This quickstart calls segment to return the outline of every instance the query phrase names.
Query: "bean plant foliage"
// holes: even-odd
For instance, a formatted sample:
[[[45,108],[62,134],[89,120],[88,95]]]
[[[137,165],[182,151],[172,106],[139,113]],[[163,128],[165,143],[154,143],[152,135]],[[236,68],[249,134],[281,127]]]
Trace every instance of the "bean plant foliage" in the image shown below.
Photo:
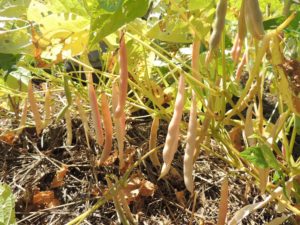
[[[84,221],[90,224],[253,224],[299,224],[300,211],[300,3],[296,0],[214,0],[0,0],[0,150],[1,154],[0,205],[0,224],[78,224]]]

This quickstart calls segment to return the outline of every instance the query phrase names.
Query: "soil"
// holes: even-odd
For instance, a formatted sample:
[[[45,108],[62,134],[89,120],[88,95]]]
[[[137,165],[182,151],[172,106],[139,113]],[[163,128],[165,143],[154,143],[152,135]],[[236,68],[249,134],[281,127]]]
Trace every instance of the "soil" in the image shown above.
[[[34,129],[26,129],[12,145],[0,141],[0,154],[3,156],[0,161],[1,171],[1,181],[10,184],[16,197],[16,214],[19,224],[65,224],[92,207],[101,195],[103,190],[107,189],[107,183],[104,178],[106,174],[115,174],[119,176],[118,160],[106,167],[95,167],[93,161],[97,153],[88,149],[84,135],[82,125],[79,120],[73,119],[73,138],[72,147],[64,146],[66,129],[64,125],[51,126],[42,133],[41,137],[37,137]],[[140,198],[130,204],[130,208],[139,224],[190,224],[216,224],[220,194],[221,179],[228,173],[237,174],[235,170],[216,157],[210,156],[203,152],[195,164],[195,182],[198,195],[195,202],[195,212],[192,219],[192,211],[193,199],[185,188],[182,177],[183,151],[181,147],[175,156],[174,167],[178,173],[175,177],[170,177],[164,180],[158,180],[158,173],[149,160],[145,160],[133,173],[138,173],[144,179],[153,183],[156,187],[154,195]],[[230,188],[229,211],[229,218],[239,209],[248,204],[262,200],[257,189],[248,176],[239,172],[239,176],[232,175],[229,179]],[[134,160],[138,160],[138,155],[147,152],[149,132],[152,121],[145,119],[128,121],[128,132],[126,150],[134,149]],[[118,219],[113,203],[108,201],[85,220],[83,224],[118,224]],[[281,215],[275,211],[273,204],[252,214],[244,220],[242,224],[263,224]],[[44,191],[53,191],[55,199],[60,203],[56,206],[47,207],[32,203],[35,194]],[[68,171],[62,186],[52,188],[51,184],[58,168],[62,164],[68,165]],[[158,144],[164,143],[167,128],[167,124],[162,122],[159,129]],[[96,143],[91,143],[93,149],[97,149]],[[95,187],[98,187],[98,194],[95,194]],[[212,141],[211,145],[218,150]]]

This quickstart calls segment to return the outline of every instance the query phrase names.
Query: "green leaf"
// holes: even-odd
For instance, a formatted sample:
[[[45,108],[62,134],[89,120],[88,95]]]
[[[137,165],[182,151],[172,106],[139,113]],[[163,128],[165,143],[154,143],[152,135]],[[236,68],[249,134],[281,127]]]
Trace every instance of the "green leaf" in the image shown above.
[[[0,53],[11,54],[33,54],[33,47],[31,41],[31,36],[28,31],[29,25],[28,21],[21,20],[14,18],[0,17],[1,30],[0,31]]]
[[[250,147],[240,153],[240,156],[245,159],[252,163],[257,167],[262,168],[268,168],[268,165],[264,157],[260,147]]]
[[[278,17],[272,18],[264,21],[263,24],[265,30],[274,29],[285,21],[286,18],[284,16],[280,16]],[[287,31],[292,30],[298,30],[300,27],[300,11],[297,11],[296,14],[295,18],[293,20],[285,30]]]
[[[178,18],[173,17],[175,18],[171,18],[168,20],[161,20],[159,21],[148,31],[147,36],[150,38],[154,38],[163,41],[177,43],[191,43],[193,39],[192,35],[190,34],[188,24],[183,22]]]
[[[273,177],[272,182],[276,184],[280,181],[281,177],[281,174],[277,171],[275,171],[273,175]]]
[[[123,0],[98,0],[99,4],[100,7],[105,10],[109,12],[114,12],[118,10],[121,6],[123,2]]]
[[[29,71],[22,67],[18,67],[17,69],[4,76],[4,80],[6,85],[10,88],[14,90],[22,91],[23,92],[27,92],[28,84],[31,75]]]
[[[7,17],[20,17],[25,15],[29,4],[31,0],[13,0],[15,1],[9,0],[3,0],[1,1],[0,2],[0,16]]]
[[[299,179],[294,179],[293,182],[293,186],[295,190],[295,196],[297,204],[300,204],[300,184]]]
[[[299,116],[295,116],[294,127],[295,125],[296,132],[299,136],[300,134],[300,117]]]
[[[0,184],[0,225],[9,225],[16,224],[15,211],[15,199],[12,192],[10,187],[6,184]]]
[[[191,0],[189,1],[188,2],[188,6],[189,10],[194,11],[192,10],[197,10],[201,9],[200,10],[205,8],[209,6],[210,5],[212,5],[213,1],[201,0]]]
[[[90,35],[90,46],[94,45],[108,35],[114,32],[119,28],[135,19],[136,18],[145,15],[148,9],[149,1],[147,0],[125,0],[122,5],[118,10],[113,13],[103,13],[103,10],[100,10],[100,13],[96,12],[92,15]]]
[[[280,170],[280,167],[273,153],[269,147],[265,145],[260,145],[262,146],[250,147],[248,148],[244,151],[240,153],[240,156],[245,159],[254,164],[256,167],[264,169],[267,168],[273,168],[276,170]]]
[[[263,155],[265,159],[268,164],[268,167],[272,168],[276,170],[280,170],[280,167],[278,162],[271,149],[266,145],[262,145],[261,147]]]
[[[13,68],[19,60],[21,55],[6,54],[0,53],[0,69],[4,69],[2,70],[7,71],[9,72],[13,70]]]

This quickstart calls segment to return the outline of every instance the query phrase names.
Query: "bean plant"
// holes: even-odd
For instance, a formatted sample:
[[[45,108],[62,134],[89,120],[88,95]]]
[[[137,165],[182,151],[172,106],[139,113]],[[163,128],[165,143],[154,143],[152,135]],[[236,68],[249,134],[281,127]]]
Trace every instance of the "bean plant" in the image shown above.
[[[59,0],[27,0],[21,1],[1,0],[0,5],[0,100],[0,116],[12,120],[11,126],[0,130],[3,136],[8,130],[18,137],[25,128],[34,127],[38,136],[51,125],[65,122],[67,131],[66,146],[72,145],[72,119],[79,118],[83,124],[87,146],[91,149],[90,140],[96,140],[98,152],[94,159],[97,167],[104,167],[113,150],[113,141],[117,142],[120,176],[107,175],[106,179],[109,189],[90,209],[72,220],[68,224],[78,224],[106,202],[112,200],[120,220],[125,224],[136,223],[122,194],[131,173],[149,157],[156,171],[158,179],[168,180],[176,169],[173,163],[178,153],[183,159],[183,171],[184,183],[192,199],[198,191],[194,183],[194,168],[200,155],[205,154],[216,156],[235,169],[224,176],[221,193],[219,224],[237,224],[250,213],[271,202],[287,209],[286,215],[300,215],[300,210],[296,206],[300,204],[299,181],[300,165],[299,150],[294,147],[296,138],[300,133],[300,79],[300,33],[300,19],[299,2],[290,0],[275,1],[267,0],[219,0],[213,1],[191,0],[118,0],[114,1],[102,0],[65,1]],[[145,117],[151,118],[152,123],[149,139],[149,151],[140,156],[139,160],[126,168],[124,156],[126,152],[126,127],[133,113],[142,110]],[[239,176],[243,173],[248,174],[265,197],[264,201],[243,207],[229,219],[227,214],[230,176]],[[267,117],[264,97],[266,90],[278,98],[272,113]],[[163,145],[159,145],[157,138],[159,127],[163,122],[168,124]],[[88,54],[94,51],[99,52],[98,59],[101,64],[101,70],[95,68]],[[74,72],[67,72],[65,66],[67,61],[78,67]],[[178,151],[183,146],[184,154]],[[278,111],[279,117],[273,116]]]

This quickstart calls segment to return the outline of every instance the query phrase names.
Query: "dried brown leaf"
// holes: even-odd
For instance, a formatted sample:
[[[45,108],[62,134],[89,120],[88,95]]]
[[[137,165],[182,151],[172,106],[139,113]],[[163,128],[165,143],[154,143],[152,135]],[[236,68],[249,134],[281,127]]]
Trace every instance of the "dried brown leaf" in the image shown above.
[[[51,183],[50,187],[53,188],[59,187],[63,185],[64,183],[64,178],[66,174],[68,171],[68,167],[65,165],[63,165],[62,168],[57,171],[55,176]]]
[[[43,191],[39,192],[38,190],[33,196],[32,203],[38,208],[50,208],[55,206],[60,205],[60,203],[58,199],[56,199],[53,191]]]
[[[16,136],[14,132],[8,131],[10,132],[7,132],[4,134],[0,136],[0,141],[7,143],[5,144],[13,145],[16,139]]]
[[[184,207],[186,206],[186,200],[184,195],[184,191],[177,191],[175,192],[176,198],[177,200],[180,205]]]
[[[229,133],[229,136],[233,145],[238,151],[242,151],[244,148],[243,144],[242,143],[242,130],[240,126],[239,126],[232,128]]]
[[[124,195],[128,203],[132,202],[133,201],[138,201],[143,197],[153,196],[155,192],[156,188],[156,186],[152,183],[139,176],[138,174],[133,174],[126,186],[123,190]]]

